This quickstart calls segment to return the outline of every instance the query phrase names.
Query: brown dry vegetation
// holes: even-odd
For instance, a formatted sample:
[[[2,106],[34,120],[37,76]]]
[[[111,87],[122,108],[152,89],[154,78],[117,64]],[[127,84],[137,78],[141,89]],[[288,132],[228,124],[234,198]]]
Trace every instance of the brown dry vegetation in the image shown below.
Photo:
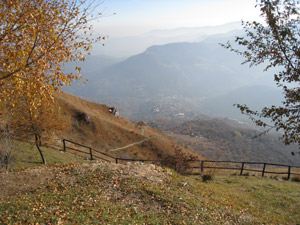
[[[154,128],[143,124],[144,123],[134,123],[122,118],[117,118],[108,111],[109,107],[105,105],[102,105],[87,101],[63,92],[59,93],[55,93],[55,97],[62,109],[62,111],[65,115],[70,117],[71,125],[67,130],[60,138],[60,139],[64,138],[86,145],[114,156],[126,158],[141,159],[160,159],[160,158],[175,154],[175,149],[181,148],[180,149],[187,154],[195,156],[200,159],[203,158],[201,155],[197,154],[192,151],[181,146],[175,141],[167,137]],[[133,145],[127,148],[113,151],[112,150],[136,143],[141,142],[140,144]],[[81,117],[88,116],[88,121]],[[60,142],[55,144],[62,146]]]

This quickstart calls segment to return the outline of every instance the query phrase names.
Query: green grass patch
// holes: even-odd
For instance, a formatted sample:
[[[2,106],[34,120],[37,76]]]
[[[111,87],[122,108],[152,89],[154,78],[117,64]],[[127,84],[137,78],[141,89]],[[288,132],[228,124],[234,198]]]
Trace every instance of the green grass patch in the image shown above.
[[[43,166],[41,157],[37,149],[34,144],[22,141],[14,141],[12,142],[13,148],[12,148],[14,160],[11,164],[10,169],[17,169],[32,168],[40,166]],[[47,164],[51,165],[54,164],[63,164],[61,165],[72,163],[81,163],[87,161],[83,159],[74,155],[50,148],[45,147],[41,147],[42,150],[46,159]]]
[[[271,178],[232,176],[217,176],[210,182],[204,183],[202,186],[203,190],[206,190],[206,197],[209,201],[209,207],[216,211],[222,216],[231,211],[240,218],[243,218],[250,223],[261,224],[265,223],[284,224],[298,224],[300,221],[299,206],[300,208],[300,187],[299,183],[288,181],[269,179]],[[197,181],[194,185],[198,185]]]
[[[211,181],[203,182],[201,176],[182,176],[173,171],[163,183],[152,182],[147,179],[124,176],[116,170],[112,171],[109,166],[90,171],[82,171],[75,165],[67,166],[59,172],[72,177],[74,182],[64,183],[58,178],[63,174],[58,174],[56,178],[45,188],[35,190],[25,194],[19,194],[0,199],[1,208],[0,213],[1,222],[5,224],[26,224],[30,223],[53,224],[153,224],[276,224],[300,224],[300,184],[295,182],[275,180],[269,178],[234,176],[222,176],[216,175]]]

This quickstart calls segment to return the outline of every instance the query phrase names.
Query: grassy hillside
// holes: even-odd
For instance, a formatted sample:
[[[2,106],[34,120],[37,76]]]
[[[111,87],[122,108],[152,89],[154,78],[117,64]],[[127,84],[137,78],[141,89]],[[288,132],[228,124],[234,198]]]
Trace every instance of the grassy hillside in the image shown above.
[[[0,221],[4,224],[28,224],[32,223],[49,224],[180,224],[296,224],[300,223],[299,209],[300,205],[300,184],[295,182],[253,177],[225,176],[215,176],[211,181],[203,182],[200,176],[182,176],[171,170],[151,165],[139,164],[128,164],[124,165],[99,162],[80,165],[56,166],[49,166],[36,169],[30,169],[8,173],[0,174],[0,179],[2,183],[0,187]]]
[[[56,93],[55,97],[58,101],[63,111],[63,113],[69,116],[71,122],[69,127],[61,138],[69,139],[105,152],[111,155],[121,157],[132,158],[155,159],[174,154],[174,149],[178,147],[188,154],[194,155],[200,158],[204,158],[201,155],[197,154],[192,151],[181,146],[175,141],[169,138],[154,128],[141,123],[133,123],[123,118],[117,118],[109,112],[109,107],[105,105],[96,104],[62,92],[63,93]],[[125,148],[118,150],[113,150],[129,145],[132,147]],[[82,119],[87,116],[88,120]],[[132,145],[134,143],[138,143],[141,142],[140,144]],[[54,144],[62,144],[60,143],[51,143]]]
[[[142,122],[138,123],[133,123],[123,118],[117,118],[109,112],[109,107],[105,105],[96,104],[62,92],[54,94],[56,99],[61,108],[61,112],[67,121],[65,130],[60,137],[52,136],[42,140],[42,147],[47,163],[51,164],[56,163],[61,163],[80,162],[80,160],[73,155],[71,156],[55,150],[62,150],[63,146],[62,139],[68,139],[104,152],[109,155],[122,158],[137,159],[161,159],[177,153],[174,151],[179,149],[185,154],[194,156],[200,159],[203,157],[189,149],[185,148],[172,139],[169,138],[154,128],[148,126]],[[41,164],[40,155],[34,145],[27,141],[16,141],[11,144],[15,164],[10,168],[18,168],[33,167]],[[5,129],[0,127],[0,165],[2,160],[1,155],[5,154],[4,146],[7,141],[14,138],[13,132],[8,133]],[[67,153],[76,153],[79,157],[90,158],[87,154],[78,153],[67,149]],[[68,144],[68,147],[78,148],[83,151],[89,154],[89,149]]]
[[[13,140],[11,144],[12,145],[11,154],[11,159],[8,165],[8,169],[11,170],[30,168],[33,168],[43,166],[40,154],[36,148],[33,144],[29,142]],[[82,163],[87,161],[82,158],[67,152],[59,151],[59,150],[47,147],[42,147],[45,158],[46,158],[47,164],[51,165],[55,164],[57,165],[61,165],[73,163]],[[0,171],[4,169],[5,165],[1,165],[0,161]]]

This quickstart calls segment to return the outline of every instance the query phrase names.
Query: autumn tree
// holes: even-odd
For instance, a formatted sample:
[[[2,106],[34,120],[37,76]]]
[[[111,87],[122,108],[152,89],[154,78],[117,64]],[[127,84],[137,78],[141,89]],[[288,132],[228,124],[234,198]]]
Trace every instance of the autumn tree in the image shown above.
[[[45,142],[45,141],[54,137],[59,137],[62,133],[68,129],[69,125],[69,118],[65,115],[64,115],[59,106],[58,103],[49,101],[42,95],[36,92],[28,97],[26,95],[22,96],[15,96],[16,98],[17,105],[8,111],[4,111],[5,119],[8,123],[10,127],[11,132],[18,137],[24,139],[30,139],[34,138],[34,142],[37,149],[41,157],[43,163],[46,164],[46,159],[41,148],[42,141]],[[30,106],[34,105],[36,107],[34,109]]]
[[[64,85],[70,85],[72,80],[81,79],[80,74],[80,68],[76,66],[76,72],[67,74],[63,72],[63,66],[70,61],[84,61],[84,54],[89,54],[93,43],[98,42],[104,38],[93,33],[93,29],[89,22],[93,18],[99,17],[96,10],[101,2],[96,0],[2,0],[0,3],[0,116],[5,116],[15,133],[34,136],[36,145],[45,164],[45,159],[40,148],[40,139],[48,134],[61,130],[59,118],[55,112],[53,96],[53,91],[57,90]]]
[[[89,22],[96,8],[99,1],[86,0],[3,0],[0,3],[0,106],[13,107],[16,105],[15,96],[25,95],[29,99],[32,93],[39,92],[41,97],[45,100],[52,100],[52,91],[64,85],[70,85],[71,81],[75,79],[80,79],[80,68],[76,67],[76,74],[71,73],[67,74],[63,72],[62,68],[64,64],[71,61],[84,60],[84,53],[89,54],[92,44],[105,38],[93,35],[92,27]],[[34,110],[36,99],[28,102]]]
[[[279,72],[274,74],[274,80],[277,86],[282,89],[284,97],[283,106],[277,106],[265,107],[260,111],[251,110],[247,105],[237,105],[241,112],[246,114],[259,126],[268,128],[266,132],[273,128],[279,131],[283,131],[283,139],[285,144],[296,143],[300,146],[300,86],[299,88],[300,77],[300,2],[295,0],[257,0],[256,6],[260,8],[261,16],[266,21],[262,22],[243,22],[244,30],[246,34],[244,37],[236,37],[235,41],[242,49],[235,46],[231,43],[223,44],[223,47],[227,48],[246,58],[244,63],[248,63],[252,66],[263,64],[266,71],[272,68],[276,68]],[[272,121],[268,124],[265,119]]]

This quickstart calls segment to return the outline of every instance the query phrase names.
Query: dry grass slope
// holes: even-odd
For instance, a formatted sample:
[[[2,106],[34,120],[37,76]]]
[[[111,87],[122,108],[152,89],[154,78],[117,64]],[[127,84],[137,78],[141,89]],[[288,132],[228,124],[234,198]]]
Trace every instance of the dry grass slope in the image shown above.
[[[62,138],[68,139],[94,148],[112,155],[125,158],[140,159],[159,159],[175,153],[174,149],[179,147],[184,152],[188,154],[194,155],[199,158],[204,158],[199,154],[195,153],[191,150],[185,148],[181,146],[175,141],[167,137],[154,128],[141,123],[133,123],[123,118],[117,118],[108,111],[109,107],[105,105],[102,105],[87,101],[63,92],[55,94],[55,97],[58,101],[64,114],[69,117],[71,122],[68,130],[64,133]],[[122,148],[127,145],[129,147]]]

